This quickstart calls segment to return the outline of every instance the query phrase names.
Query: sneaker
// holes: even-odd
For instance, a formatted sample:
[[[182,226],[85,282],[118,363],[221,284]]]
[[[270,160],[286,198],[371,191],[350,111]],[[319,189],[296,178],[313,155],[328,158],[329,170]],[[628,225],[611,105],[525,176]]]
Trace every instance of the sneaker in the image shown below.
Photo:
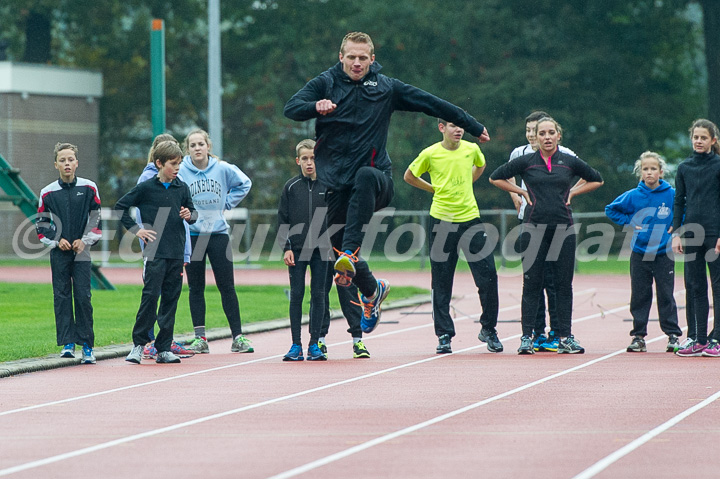
[[[172,352],[170,351],[163,351],[157,353],[156,363],[180,363],[181,359]]]
[[[209,353],[209,346],[206,339],[196,337],[190,342],[185,345],[185,349],[193,351],[198,354],[204,354]]]
[[[231,348],[231,352],[246,353],[253,353],[254,349],[251,344],[251,341],[247,339],[244,335],[241,334],[235,338],[232,343]]]
[[[680,345],[680,344],[679,340],[677,336],[673,334],[671,334],[668,338],[668,344],[667,342],[666,352],[675,352],[679,349]]]
[[[322,352],[326,359],[328,358],[327,349],[327,345],[322,341],[318,341],[318,346],[321,352]]]
[[[643,337],[639,336],[635,336],[632,341],[630,345],[626,349],[627,352],[647,352],[646,343]]]
[[[61,351],[60,357],[63,358],[75,358],[75,344],[73,343],[69,343],[65,345]]]
[[[380,318],[381,312],[381,304],[386,298],[390,289],[389,283],[385,280],[378,278],[375,296],[372,300],[365,299],[364,295],[360,294],[360,299],[363,306],[363,316],[361,319],[361,328],[364,333],[370,333],[376,328]]]
[[[544,349],[542,345],[547,342],[547,337],[543,334],[539,334],[541,335],[535,335],[533,338],[533,349],[537,352],[544,351]]]
[[[575,339],[574,336],[571,335],[563,340],[559,340],[557,352],[560,354],[583,354],[585,351]]]
[[[307,357],[307,361],[323,361],[327,360],[327,359],[320,349],[317,344],[312,344],[308,346]]]
[[[143,355],[143,359],[155,359],[157,355],[157,350],[154,345],[154,341],[152,342],[147,344],[144,348]]]
[[[303,361],[304,359],[302,347],[301,345],[293,344],[288,352],[283,358],[283,361]]]
[[[336,251],[338,254],[338,258],[334,265],[334,269],[337,273],[334,278],[337,286],[346,287],[350,285],[356,273],[355,263],[357,263],[358,259],[357,255],[359,248],[353,253],[349,250],[342,252]]]
[[[478,335],[478,339],[482,342],[487,343],[487,347],[488,351],[493,352],[502,352],[504,349],[502,344],[498,339],[496,331],[492,330],[487,330],[483,328]]]
[[[685,357],[690,357],[701,356],[703,352],[708,346],[708,344],[700,344],[695,341],[693,341],[688,347],[679,349],[676,353],[678,356]]]
[[[353,344],[353,358],[370,358],[370,355],[363,342],[359,341]]]
[[[550,331],[548,335],[547,340],[541,346],[543,351],[555,352],[558,350],[559,338],[554,331]]]
[[[439,342],[436,348],[436,354],[445,354],[452,353],[451,344],[451,339],[448,334],[444,334],[438,337]]]
[[[687,338],[679,345],[678,350],[685,349],[691,346],[695,341],[695,340],[689,337],[685,337]]]
[[[711,340],[707,348],[702,351],[702,356],[707,357],[720,357],[720,343],[716,340]]]
[[[136,364],[140,364],[142,359],[143,354],[144,346],[140,345],[135,345],[132,349],[128,355],[125,360]]]
[[[93,349],[85,342],[82,349],[82,357],[81,364],[96,364],[96,359],[93,353]]]
[[[523,355],[534,354],[533,342],[531,336],[527,335],[528,336],[522,336],[521,340],[521,344],[517,351],[519,355]]]
[[[171,344],[171,352],[175,355],[181,358],[188,358],[193,356],[197,353],[193,350],[187,349],[186,347],[182,346],[174,341]]]

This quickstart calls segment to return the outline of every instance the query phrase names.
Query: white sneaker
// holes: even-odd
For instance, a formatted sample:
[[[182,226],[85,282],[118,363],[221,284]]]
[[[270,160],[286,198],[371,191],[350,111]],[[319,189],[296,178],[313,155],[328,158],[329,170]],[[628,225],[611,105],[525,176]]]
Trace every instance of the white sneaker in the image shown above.
[[[126,361],[137,364],[141,363],[144,350],[144,345],[135,345],[130,352],[126,358]]]

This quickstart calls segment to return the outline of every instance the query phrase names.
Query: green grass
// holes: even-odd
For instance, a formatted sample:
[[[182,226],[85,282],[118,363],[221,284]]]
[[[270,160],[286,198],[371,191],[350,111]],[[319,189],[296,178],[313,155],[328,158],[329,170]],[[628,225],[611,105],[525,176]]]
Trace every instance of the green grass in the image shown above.
[[[0,362],[58,353],[54,318],[52,286],[48,284],[25,284],[1,283],[0,288],[0,303],[2,307],[2,330],[6,340],[0,352]],[[132,341],[131,333],[140,300],[142,285],[118,285],[116,291],[94,290],[92,300],[94,312],[94,328],[97,346],[128,343]],[[284,286],[237,286],[243,324],[288,317],[288,301]],[[227,322],[222,311],[219,292],[214,288],[208,288],[206,292],[207,313],[206,324],[207,328],[227,327]],[[192,332],[188,302],[187,286],[185,286],[178,305],[175,330],[177,334]],[[390,302],[418,294],[427,294],[429,290],[415,287],[393,287]],[[339,310],[335,292],[330,295],[332,309]],[[307,290],[304,312],[308,312],[309,290]]]
[[[406,271],[410,272],[421,271],[430,271],[429,258],[426,258],[423,266],[420,258],[416,257],[406,261],[394,261],[386,258],[379,253],[370,256],[369,263],[373,271]],[[607,261],[578,261],[576,274],[629,274],[629,260],[619,260],[616,255],[610,255]],[[33,266],[44,266],[49,267],[49,261],[41,260],[0,259],[0,267]],[[266,259],[252,262],[251,265],[262,269],[285,269],[281,261],[270,261]],[[458,272],[469,272],[468,263],[461,259],[456,267]],[[505,268],[516,269],[519,264],[519,261],[505,261]],[[500,256],[496,254],[496,264],[499,270],[503,262]],[[682,272],[682,266],[676,261],[676,271]],[[242,267],[246,263],[241,261],[236,263],[236,267]],[[116,258],[112,263],[121,263]],[[136,265],[140,266],[142,262],[138,261]]]

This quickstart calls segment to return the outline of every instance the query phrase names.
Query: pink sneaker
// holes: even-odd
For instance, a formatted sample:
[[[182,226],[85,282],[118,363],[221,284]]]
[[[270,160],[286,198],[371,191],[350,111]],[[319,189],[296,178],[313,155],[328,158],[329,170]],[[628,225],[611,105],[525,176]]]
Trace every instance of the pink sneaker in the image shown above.
[[[703,351],[708,347],[708,344],[698,344],[695,340],[684,349],[681,349],[676,352],[676,355],[683,357],[692,357],[699,356],[703,355]]]
[[[152,342],[147,344],[144,348],[143,355],[143,359],[155,359],[157,356],[157,350],[154,345],[154,341]]]
[[[194,356],[195,351],[187,349],[174,341],[171,344],[171,352],[177,356],[181,358],[188,358]]]
[[[720,357],[720,342],[716,341],[711,341],[706,349],[702,351],[702,356],[709,357]]]

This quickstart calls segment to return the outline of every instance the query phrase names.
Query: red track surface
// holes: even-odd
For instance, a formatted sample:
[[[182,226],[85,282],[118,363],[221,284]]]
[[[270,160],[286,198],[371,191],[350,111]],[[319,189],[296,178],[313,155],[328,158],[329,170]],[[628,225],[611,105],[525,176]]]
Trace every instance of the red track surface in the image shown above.
[[[282,330],[252,335],[256,354],[230,354],[230,340],[210,343],[212,353],[184,360],[180,365],[158,365],[149,360],[134,366],[120,359],[0,379],[0,476],[57,478],[80,474],[96,477],[141,477],[264,478],[268,477],[381,478],[480,477],[666,477],[708,475],[718,464],[714,436],[720,415],[720,362],[709,358],[681,358],[663,352],[666,342],[656,322],[651,322],[648,354],[624,353],[629,340],[629,278],[577,276],[575,282],[574,333],[588,352],[584,355],[539,354],[518,357],[520,277],[501,277],[499,334],[507,349],[501,354],[489,353],[477,339],[479,305],[470,276],[458,273],[455,283],[456,335],[452,355],[437,356],[430,315],[387,310],[378,329],[365,339],[373,359],[354,361],[344,325],[334,321],[329,337],[329,362],[284,363],[280,359],[290,345],[290,331]],[[394,273],[389,280],[429,286],[428,274]],[[237,278],[267,274],[244,270]],[[284,283],[286,276],[276,272],[271,275]],[[429,304],[413,312],[429,313]],[[590,468],[615,453],[596,470]]]

